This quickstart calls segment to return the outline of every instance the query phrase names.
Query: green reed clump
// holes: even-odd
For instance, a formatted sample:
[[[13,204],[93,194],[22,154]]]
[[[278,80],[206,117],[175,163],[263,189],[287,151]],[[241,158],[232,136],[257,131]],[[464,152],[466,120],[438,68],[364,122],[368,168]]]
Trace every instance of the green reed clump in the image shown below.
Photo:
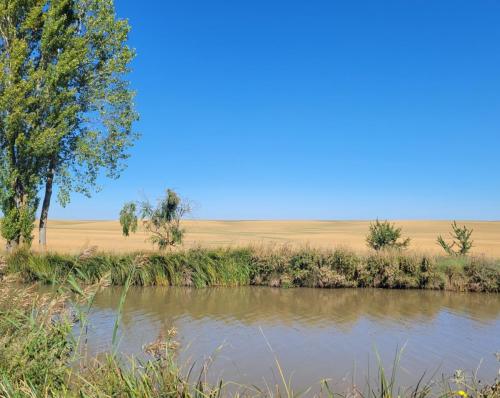
[[[117,254],[94,252],[90,251],[80,255],[67,255],[52,253],[42,254],[20,251],[7,257],[7,267],[3,272],[24,282],[40,282],[50,284],[63,281],[71,275],[82,283],[91,284],[106,278],[111,285],[124,285],[132,269],[136,270],[130,283],[140,286],[191,286],[199,288],[215,286],[261,285],[273,287],[321,287],[325,288],[348,287],[364,287],[406,289],[443,289],[461,291],[500,292],[500,262],[481,257],[438,257],[398,250],[387,250],[360,254],[344,248],[325,250],[310,248],[297,249],[284,246],[278,247],[218,248],[198,248],[161,253],[157,252],[149,253]]]
[[[162,363],[154,361],[149,362],[143,367],[136,361],[131,360],[128,364],[124,364],[114,356],[107,354],[104,360],[94,363],[90,369],[85,372],[87,382],[79,386],[79,391],[87,396],[140,397],[155,397],[159,396],[182,397],[190,397],[189,386],[181,378],[175,365],[170,366],[166,366]],[[163,395],[159,392],[162,391]]]
[[[0,398],[14,398],[59,397],[63,398],[90,397],[216,397],[221,393],[222,384],[212,387],[203,381],[201,376],[192,382],[182,374],[175,361],[175,356],[165,351],[151,360],[144,362],[132,358],[126,362],[121,356],[109,353],[97,358],[91,358],[75,356],[79,352],[77,340],[72,335],[73,322],[83,322],[82,318],[74,319],[68,305],[69,295],[60,292],[42,295],[34,294],[31,288],[15,289],[0,284]],[[92,294],[79,289],[83,296],[87,296],[85,302],[90,303]],[[163,350],[163,345],[159,345],[158,351]],[[78,366],[80,360],[82,365]]]
[[[72,258],[64,255],[60,255],[56,253],[51,253],[43,255],[36,255],[26,250],[19,250],[7,258],[7,273],[18,273],[23,281],[30,282],[40,281],[44,283],[48,283],[53,284],[68,274],[73,266]]]
[[[9,289],[5,286],[0,286],[0,396],[25,396],[21,394],[26,391],[26,396],[33,392],[32,396],[50,396],[56,391],[63,391],[66,387],[67,365],[72,347],[70,338],[71,324],[64,315],[64,304],[66,297],[62,296],[55,298],[33,294],[31,290],[15,289]]]

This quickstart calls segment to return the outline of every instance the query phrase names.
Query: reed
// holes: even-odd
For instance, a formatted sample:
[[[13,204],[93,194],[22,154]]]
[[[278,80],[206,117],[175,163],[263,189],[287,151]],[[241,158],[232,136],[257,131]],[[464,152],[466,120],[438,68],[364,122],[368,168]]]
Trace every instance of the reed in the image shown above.
[[[216,286],[261,285],[275,287],[364,287],[410,289],[424,289],[485,292],[500,292],[500,261],[484,257],[442,257],[406,251],[390,251],[359,253],[346,249],[329,250],[306,248],[299,249],[287,247],[254,247],[243,248],[224,248],[214,249],[200,248],[163,253],[149,253],[117,254],[94,252],[77,255],[66,255],[54,253],[42,254],[20,251],[5,258],[6,265],[0,271],[7,280],[53,284],[66,280],[70,274],[81,283],[90,284],[105,278],[113,285],[124,285],[134,270],[130,285],[151,286],[156,285],[205,287]]]

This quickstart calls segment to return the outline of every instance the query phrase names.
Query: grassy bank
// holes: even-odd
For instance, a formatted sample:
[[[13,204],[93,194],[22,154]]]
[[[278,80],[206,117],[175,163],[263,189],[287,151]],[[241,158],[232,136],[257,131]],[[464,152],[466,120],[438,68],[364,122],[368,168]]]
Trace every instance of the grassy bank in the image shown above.
[[[21,251],[5,258],[0,271],[5,279],[26,282],[39,282],[52,284],[66,280],[70,275],[86,285],[104,280],[111,285],[123,285],[134,269],[131,284],[144,286],[159,285],[206,287],[213,286],[261,285],[275,287],[320,287],[325,288],[348,287],[404,288],[488,292],[500,292],[500,261],[479,257],[440,257],[402,251],[360,254],[346,249],[327,250],[313,249],[293,249],[285,247],[269,248],[249,248],[194,249],[165,253],[112,254],[87,251],[79,255],[39,254]]]
[[[293,391],[288,376],[283,374],[277,360],[276,365],[279,378],[262,391],[252,386],[243,386],[221,381],[212,385],[205,380],[206,373],[195,375],[180,370],[176,362],[175,334],[169,334],[145,348],[150,360],[125,359],[114,350],[94,358],[84,356],[86,336],[74,336],[72,332],[74,323],[86,324],[86,311],[75,313],[72,306],[68,305],[70,296],[75,301],[75,290],[81,292],[76,296],[83,308],[90,307],[100,286],[91,286],[84,290],[76,288],[71,295],[61,290],[55,295],[41,295],[28,288],[15,289],[6,284],[0,284],[0,396],[8,398],[43,397],[187,397],[219,397],[232,396],[271,397],[288,397],[309,396],[307,390],[301,395]],[[431,397],[459,397],[498,398],[500,391],[500,381],[488,385],[462,374],[449,378],[424,378],[414,387],[403,389],[397,387],[397,371],[387,375],[380,364],[376,377],[362,386],[351,386],[347,392],[335,391],[325,382],[321,383],[320,396],[329,397],[389,398],[394,397],[422,398]],[[397,359],[393,365],[397,370]],[[85,326],[79,329],[85,331]]]
[[[150,362],[145,363],[132,359],[128,361],[114,353],[103,354],[97,358],[88,358],[81,355],[84,350],[80,349],[85,336],[74,336],[71,331],[74,323],[85,323],[85,315],[75,314],[68,305],[69,294],[45,295],[36,294],[29,289],[10,289],[4,284],[0,289],[0,397],[10,398],[41,397],[192,397],[217,396],[218,387],[209,388],[201,383],[190,383],[188,379],[182,377],[172,355],[162,355],[157,358],[153,356]],[[84,293],[86,305],[92,302],[93,294]],[[165,354],[169,348],[160,344],[156,350],[160,351],[165,347]]]

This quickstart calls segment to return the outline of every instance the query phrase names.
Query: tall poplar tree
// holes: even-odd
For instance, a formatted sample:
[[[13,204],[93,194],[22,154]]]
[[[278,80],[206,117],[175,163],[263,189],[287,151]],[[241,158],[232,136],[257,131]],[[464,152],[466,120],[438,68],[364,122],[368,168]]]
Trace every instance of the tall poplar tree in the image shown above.
[[[33,227],[42,192],[40,220],[40,245],[46,246],[46,227],[54,186],[58,186],[58,200],[63,206],[69,203],[71,192],[78,192],[88,196],[99,187],[96,181],[103,170],[108,177],[117,178],[123,169],[128,150],[137,137],[131,127],[137,116],[133,107],[133,95],[127,80],[128,67],[135,53],[127,44],[129,25],[127,21],[116,18],[112,0],[0,0],[0,207],[3,213],[1,232],[10,247],[31,243]]]

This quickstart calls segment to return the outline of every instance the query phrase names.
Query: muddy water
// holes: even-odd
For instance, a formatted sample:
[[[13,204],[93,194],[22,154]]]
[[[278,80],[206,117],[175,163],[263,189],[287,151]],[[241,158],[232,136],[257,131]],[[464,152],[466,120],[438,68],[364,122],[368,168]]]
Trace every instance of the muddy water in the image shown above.
[[[405,385],[415,384],[425,371],[430,375],[452,374],[456,370],[478,371],[479,378],[492,381],[500,369],[494,353],[500,352],[500,295],[451,293],[447,292],[356,289],[278,289],[253,287],[197,289],[196,288],[131,288],[124,307],[119,351],[141,355],[143,345],[155,340],[161,332],[174,326],[178,331],[179,363],[201,363],[208,358],[213,358],[209,375],[214,379],[221,377],[238,383],[264,385],[273,383],[277,377],[275,355],[296,389],[317,385],[319,380],[329,377],[334,385],[352,382],[363,383],[369,372],[373,374],[376,368],[375,351],[379,353],[383,364],[390,368],[396,351],[404,346],[399,374],[399,382]],[[90,316],[89,349],[93,354],[109,349],[121,289],[110,288],[99,294]]]

